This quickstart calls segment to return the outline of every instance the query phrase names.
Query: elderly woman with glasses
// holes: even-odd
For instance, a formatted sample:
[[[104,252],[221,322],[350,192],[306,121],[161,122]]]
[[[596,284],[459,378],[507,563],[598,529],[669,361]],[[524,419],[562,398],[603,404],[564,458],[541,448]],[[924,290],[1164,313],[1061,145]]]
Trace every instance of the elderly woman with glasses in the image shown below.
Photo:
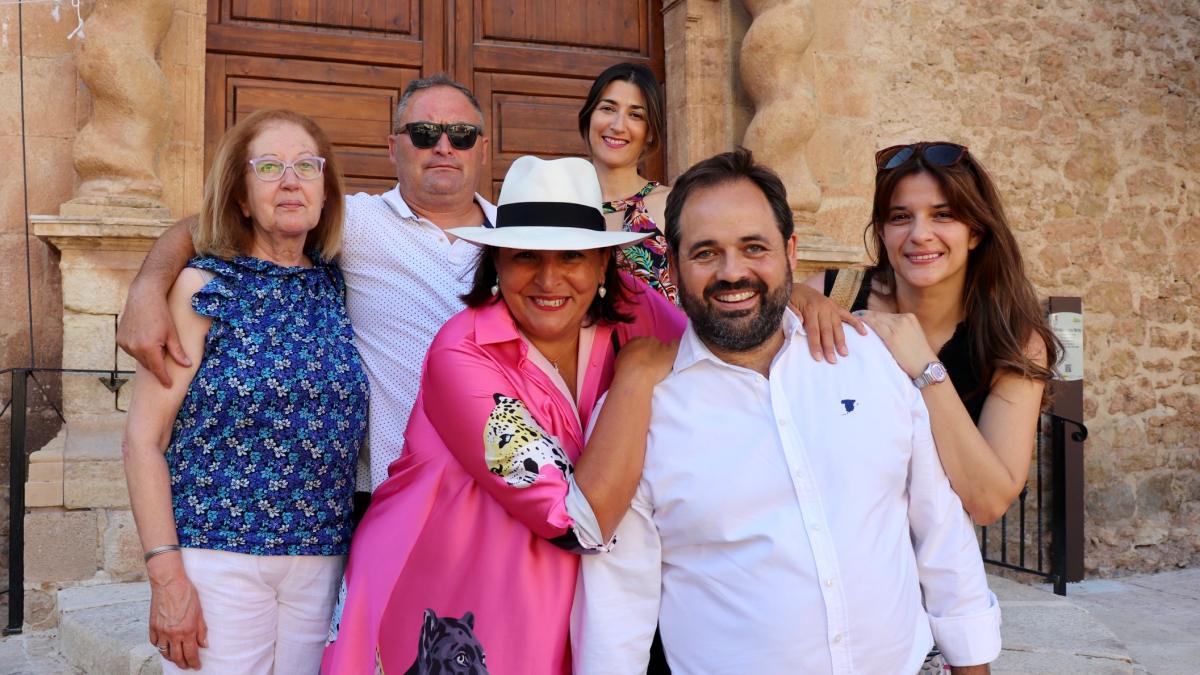
[[[220,143],[206,185],[193,243],[198,254],[179,275],[167,299],[190,366],[167,360],[170,387],[139,367],[123,442],[127,480],[151,587],[149,638],[162,654],[164,672],[192,669],[218,673],[316,673],[350,535],[355,463],[367,422],[367,383],[343,304],[344,285],[338,269],[329,262],[341,247],[343,189],[328,137],[311,119],[286,110],[266,110],[251,114],[228,131]]]
[[[1046,321],[992,179],[968,148],[947,141],[894,146],[878,151],[875,195],[867,232],[876,259],[863,273],[829,271],[811,278],[794,294],[806,319],[822,326],[809,334],[841,332],[838,317],[851,310],[877,332],[924,398],[941,462],[956,493],[974,522],[985,526],[999,519],[1025,486],[1035,440],[1037,420],[1060,348]],[[922,672],[941,672],[933,659]]]

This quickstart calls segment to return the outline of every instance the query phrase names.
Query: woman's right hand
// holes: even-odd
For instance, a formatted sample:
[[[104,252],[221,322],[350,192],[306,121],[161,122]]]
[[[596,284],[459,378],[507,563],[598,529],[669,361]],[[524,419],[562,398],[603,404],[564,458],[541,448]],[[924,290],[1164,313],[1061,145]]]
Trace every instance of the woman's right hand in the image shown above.
[[[815,360],[819,361],[823,358],[830,363],[836,363],[837,355],[848,356],[849,352],[847,348],[842,324],[848,324],[862,335],[866,335],[866,330],[861,320],[816,290],[803,283],[797,283],[793,285],[790,304],[801,319],[805,329],[810,352]]]
[[[177,551],[153,557],[147,565],[151,590],[151,597],[149,617],[149,639],[164,657],[182,669],[200,669],[199,647],[207,647],[207,627],[203,616],[197,591],[184,570],[181,556]]]
[[[642,336],[633,338],[622,347],[616,359],[614,378],[631,376],[644,378],[644,383],[652,387],[662,381],[671,372],[680,343],[676,340],[666,344],[654,337]]]

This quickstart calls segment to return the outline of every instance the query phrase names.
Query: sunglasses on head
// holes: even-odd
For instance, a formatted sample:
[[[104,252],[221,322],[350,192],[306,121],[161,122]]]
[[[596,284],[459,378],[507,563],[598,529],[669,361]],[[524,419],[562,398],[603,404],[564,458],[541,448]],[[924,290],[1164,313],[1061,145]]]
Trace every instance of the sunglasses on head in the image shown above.
[[[459,150],[467,150],[473,148],[482,132],[482,126],[465,123],[449,123],[441,124],[430,122],[413,122],[404,125],[398,132],[409,136],[414,147],[421,149],[433,148],[438,142],[442,134],[446,134],[452,147]]]
[[[878,151],[875,156],[876,165],[878,170],[883,171],[898,168],[918,156],[928,165],[943,167],[955,165],[967,154],[968,150],[966,146],[945,142],[923,142],[919,143],[892,146]]]

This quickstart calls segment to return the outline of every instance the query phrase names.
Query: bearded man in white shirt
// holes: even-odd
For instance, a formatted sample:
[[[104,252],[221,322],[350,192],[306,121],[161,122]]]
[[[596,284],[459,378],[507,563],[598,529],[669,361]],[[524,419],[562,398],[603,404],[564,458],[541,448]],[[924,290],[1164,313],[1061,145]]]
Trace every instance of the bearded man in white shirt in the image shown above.
[[[792,216],[779,178],[742,150],[699,162],[676,181],[666,209],[666,235],[688,325],[671,375],[656,388],[644,472],[630,510],[619,527],[613,552],[584,559],[572,621],[575,672],[626,675],[644,672],[656,622],[674,674],[917,673],[935,640],[955,673],[985,673],[1000,650],[1000,607],[988,588],[972,526],[941,469],[920,393],[875,335],[847,334],[851,355],[831,364],[810,358],[801,321],[787,309],[795,247]]]
[[[495,206],[474,191],[489,152],[481,107],[469,89],[442,74],[409,81],[398,103],[388,141],[389,157],[396,170],[397,186],[382,195],[357,194],[346,198],[343,249],[338,261],[347,285],[347,309],[370,383],[369,466],[366,452],[360,459],[358,490],[372,490],[387,478],[387,466],[400,456],[407,422],[417,396],[422,363],[435,334],[449,318],[464,308],[460,296],[469,291],[479,247],[446,234],[443,230],[495,222]],[[117,335],[118,344],[169,387],[164,358],[188,365],[166,306],[167,291],[193,253],[187,218],[166,231],[151,250],[130,290]]]

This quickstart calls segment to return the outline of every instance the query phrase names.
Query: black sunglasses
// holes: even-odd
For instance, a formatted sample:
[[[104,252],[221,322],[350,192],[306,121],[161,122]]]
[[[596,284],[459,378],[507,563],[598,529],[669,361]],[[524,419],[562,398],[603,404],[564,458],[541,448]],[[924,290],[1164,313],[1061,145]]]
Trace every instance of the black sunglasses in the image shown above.
[[[878,170],[883,171],[897,168],[919,155],[923,161],[932,166],[945,167],[957,164],[968,153],[968,147],[946,142],[922,142],[913,144],[892,146],[878,151],[875,156],[876,165]]]
[[[434,147],[438,142],[442,134],[446,134],[452,147],[459,150],[467,150],[474,147],[482,131],[482,126],[465,123],[449,123],[441,124],[430,122],[413,122],[404,125],[397,133],[409,135],[413,146],[419,149],[426,149]]]

